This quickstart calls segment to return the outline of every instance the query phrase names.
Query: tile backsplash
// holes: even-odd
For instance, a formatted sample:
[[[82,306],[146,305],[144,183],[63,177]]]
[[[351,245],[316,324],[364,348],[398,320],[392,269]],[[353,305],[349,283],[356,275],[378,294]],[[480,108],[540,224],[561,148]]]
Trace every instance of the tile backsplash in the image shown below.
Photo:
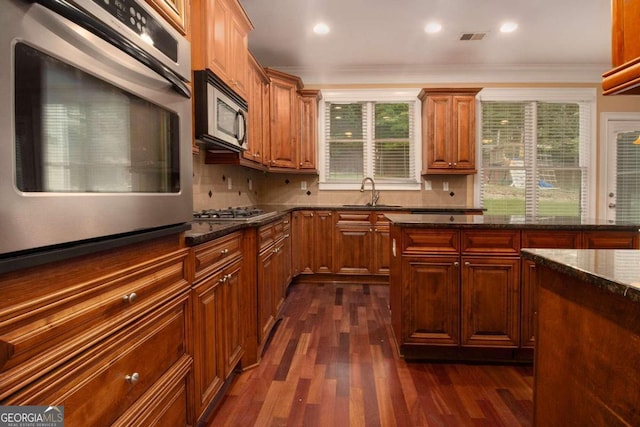
[[[194,210],[259,205],[310,206],[337,206],[345,204],[366,204],[371,196],[367,190],[363,193],[357,190],[341,191],[318,191],[319,175],[267,173],[235,165],[204,165],[203,156],[194,155],[194,176],[193,180]],[[379,203],[390,205],[436,207],[446,206],[465,207],[473,207],[473,176],[429,176],[432,190],[425,190],[425,181],[422,182],[422,191],[381,191]],[[448,190],[442,189],[445,181],[448,185]]]

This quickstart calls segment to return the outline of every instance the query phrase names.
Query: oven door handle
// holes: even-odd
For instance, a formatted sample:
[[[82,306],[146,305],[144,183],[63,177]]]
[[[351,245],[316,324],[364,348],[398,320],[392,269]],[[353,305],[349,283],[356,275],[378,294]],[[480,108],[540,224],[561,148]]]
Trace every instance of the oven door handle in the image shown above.
[[[64,17],[130,55],[164,78],[173,85],[177,92],[188,98],[191,98],[191,91],[188,85],[176,74],[155,58],[111,28],[87,12],[65,0],[36,0],[34,1]]]

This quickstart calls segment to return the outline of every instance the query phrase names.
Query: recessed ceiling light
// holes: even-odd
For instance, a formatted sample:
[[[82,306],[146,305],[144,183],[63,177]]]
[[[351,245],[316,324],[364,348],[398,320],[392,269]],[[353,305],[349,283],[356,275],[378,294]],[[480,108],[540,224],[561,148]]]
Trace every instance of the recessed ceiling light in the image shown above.
[[[518,24],[514,22],[506,22],[502,24],[500,28],[500,31],[504,33],[509,33],[514,31],[518,28]]]
[[[431,34],[440,32],[442,30],[442,26],[440,23],[436,22],[430,22],[424,27],[424,31]]]
[[[321,35],[324,35],[330,32],[330,29],[328,25],[324,23],[317,23],[313,28],[314,33]]]

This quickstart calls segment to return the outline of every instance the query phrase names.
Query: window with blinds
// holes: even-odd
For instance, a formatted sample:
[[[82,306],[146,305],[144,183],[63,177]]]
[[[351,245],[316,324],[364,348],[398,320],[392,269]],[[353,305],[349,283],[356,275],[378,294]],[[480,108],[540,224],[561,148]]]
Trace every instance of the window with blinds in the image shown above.
[[[363,177],[373,177],[377,185],[393,184],[397,186],[419,185],[419,178],[415,171],[420,169],[416,163],[416,138],[415,131],[416,101],[378,101],[325,101],[324,105],[322,153],[321,158],[321,181],[326,184],[358,184],[358,189]]]
[[[591,126],[592,115],[590,102],[534,101],[492,101],[486,100],[481,102],[481,165],[479,172],[481,205],[485,208],[487,214],[509,215],[546,216],[550,215],[583,217],[587,215],[589,188],[591,170],[590,147],[592,143]]]

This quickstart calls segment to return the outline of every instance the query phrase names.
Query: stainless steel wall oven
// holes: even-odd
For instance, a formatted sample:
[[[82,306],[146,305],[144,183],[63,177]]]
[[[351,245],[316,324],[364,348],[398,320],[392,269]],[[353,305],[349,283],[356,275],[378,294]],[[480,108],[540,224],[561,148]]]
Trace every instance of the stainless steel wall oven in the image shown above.
[[[192,213],[190,47],[187,41],[141,0],[9,0],[4,2],[0,20],[0,133],[0,257],[22,252],[170,226],[190,221]]]

